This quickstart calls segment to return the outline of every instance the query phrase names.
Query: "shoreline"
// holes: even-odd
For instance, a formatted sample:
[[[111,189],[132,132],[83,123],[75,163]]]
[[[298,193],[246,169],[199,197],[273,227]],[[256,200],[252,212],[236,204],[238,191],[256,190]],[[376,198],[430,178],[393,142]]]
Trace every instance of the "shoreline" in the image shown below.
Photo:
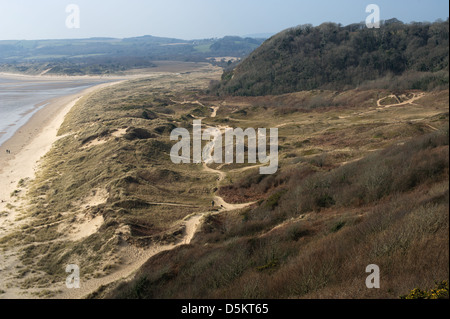
[[[0,147],[6,143],[9,140],[23,127],[28,123],[33,116],[48,105],[50,100],[48,100],[48,101],[34,105],[34,107],[33,108],[23,112],[24,113],[20,113],[21,118],[13,124],[9,124],[8,127],[0,132]],[[2,138],[4,134],[5,135],[7,136],[5,140],[3,142]],[[10,129],[13,131],[8,131],[8,129]],[[1,165],[1,161],[0,159],[0,163]],[[0,166],[0,170],[1,172],[1,168]]]
[[[33,180],[41,163],[42,157],[50,151],[55,141],[59,140],[58,132],[66,116],[73,107],[81,98],[105,87],[118,84],[126,80],[98,84],[85,89],[80,92],[47,100],[45,106],[34,114],[17,132],[0,146],[0,178],[1,182],[0,195],[0,238],[20,228],[28,219],[22,210],[26,208],[27,200],[20,195],[26,194],[28,190],[27,180]],[[0,286],[13,282],[18,268],[21,264],[17,256],[17,248],[13,248],[7,253],[0,254],[0,269],[2,273],[0,280]],[[31,297],[23,295],[23,291],[18,287],[11,287],[6,293],[0,294],[0,299],[22,299]],[[10,195],[18,189],[21,191],[19,197]],[[6,154],[6,149],[10,149],[12,154]],[[26,182],[18,187],[21,180]]]
[[[113,82],[98,84],[74,94],[64,96],[55,98],[45,101],[46,104],[39,110],[7,140],[0,147],[0,178],[2,186],[0,190],[0,212],[8,211],[10,213],[6,216],[0,215],[0,231],[3,235],[7,232],[4,228],[8,229],[14,226],[14,221],[18,213],[15,209],[8,209],[9,204],[17,207],[21,201],[9,195],[17,189],[17,185],[20,180],[30,179],[34,179],[36,171],[39,166],[41,158],[50,150],[54,143],[60,138],[57,134],[67,114],[78,101],[83,97],[105,87],[118,84],[126,80],[120,80]],[[11,154],[7,154],[6,150],[10,150]],[[26,194],[26,187],[22,192]],[[8,222],[10,226],[6,225]]]
[[[66,81],[83,80],[110,80],[112,81],[117,80],[121,80],[127,78],[131,78],[130,76],[124,75],[113,75],[109,76],[93,75],[82,75],[78,76],[64,75],[40,75],[36,74],[36,75],[16,73],[0,72],[0,78],[13,79],[29,80],[44,81],[61,81],[68,80]]]
[[[153,77],[154,73],[149,75],[141,74],[135,76],[121,77],[115,81],[109,78],[107,84],[105,78],[102,83],[94,85],[77,93],[46,100],[44,107],[37,112],[9,139],[0,146],[0,176],[2,185],[0,192],[0,238],[18,230],[32,218],[26,209],[30,199],[25,196],[30,186],[28,181],[35,179],[35,175],[39,170],[43,160],[43,156],[51,150],[55,142],[66,135],[58,136],[58,132],[63,123],[66,116],[79,100],[103,88],[139,78]],[[32,294],[38,292],[39,289],[22,290],[17,283],[16,274],[22,265],[19,256],[20,245],[7,250],[4,254],[0,254],[0,270],[3,276],[0,280],[0,288],[4,289],[6,293],[0,294],[0,299],[22,299],[33,298]],[[134,262],[117,273],[113,274],[106,279],[114,281],[123,276],[127,277],[156,252],[152,249],[141,253],[141,259],[135,260],[132,254],[131,258]],[[186,240],[190,240],[196,229],[196,225],[190,225],[198,220],[194,218],[185,221],[188,228],[193,230],[192,236],[187,236]],[[83,297],[76,295],[85,291],[70,291],[68,295],[58,294],[56,298],[64,297],[69,298]],[[98,288],[97,283],[105,283],[101,281],[93,280],[87,288],[94,291]],[[17,190],[19,196],[10,196]],[[39,82],[40,76],[31,78]],[[6,149],[11,150],[11,154],[6,154]],[[24,183],[20,181],[26,179]],[[157,249],[162,249],[158,245]]]
[[[204,68],[217,68],[207,62],[195,62],[173,61],[155,61],[156,67],[139,69],[133,69],[127,70],[122,74],[98,75],[67,75],[55,74],[51,75],[47,74],[26,74],[20,73],[0,72],[0,77],[5,78],[31,80],[48,81],[52,81],[56,80],[60,81],[65,80],[69,81],[78,80],[107,80],[111,81],[126,80],[131,80],[146,77],[150,77],[156,74],[169,74],[187,72],[192,72]]]

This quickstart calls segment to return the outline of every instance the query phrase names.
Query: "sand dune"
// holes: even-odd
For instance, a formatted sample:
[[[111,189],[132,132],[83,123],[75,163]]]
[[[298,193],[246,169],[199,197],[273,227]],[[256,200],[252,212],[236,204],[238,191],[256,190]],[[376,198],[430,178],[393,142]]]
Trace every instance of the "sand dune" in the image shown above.
[[[51,100],[47,106],[38,112],[10,139],[3,144],[0,148],[0,212],[5,212],[0,215],[0,235],[6,235],[27,222],[26,218],[18,220],[20,208],[26,203],[20,197],[10,196],[14,192],[26,192],[26,185],[20,188],[19,181],[26,181],[34,178],[37,170],[40,164],[40,160],[51,148],[54,142],[61,138],[57,133],[64,120],[65,116],[80,98],[98,89],[119,83],[119,81],[99,85],[89,88],[77,94],[62,97]],[[8,269],[13,270],[18,261],[14,254],[0,254],[0,270]],[[18,295],[19,292],[14,289],[7,292],[0,297],[5,298],[23,298],[23,295]],[[86,228],[92,228],[91,223],[87,223]],[[87,230],[80,229],[81,234],[84,234]],[[6,149],[11,150],[11,154],[6,154]],[[2,276],[7,275],[3,272]]]

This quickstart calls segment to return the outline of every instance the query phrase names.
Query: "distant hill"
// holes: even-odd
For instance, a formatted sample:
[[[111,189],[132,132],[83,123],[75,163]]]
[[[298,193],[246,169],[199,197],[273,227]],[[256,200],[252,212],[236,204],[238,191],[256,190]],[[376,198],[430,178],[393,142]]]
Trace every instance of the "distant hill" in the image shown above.
[[[40,73],[46,70],[50,69],[49,73],[76,75],[85,74],[103,74],[119,72],[134,68],[146,68],[154,66],[154,61],[164,61],[209,62],[214,63],[216,57],[228,57],[243,58],[261,45],[264,39],[233,37],[226,37],[218,39],[187,40],[158,37],[147,35],[146,36],[122,39],[108,38],[100,38],[60,40],[0,41],[0,71],[27,73]]]
[[[304,25],[286,30],[270,38],[232,70],[225,72],[220,83],[213,86],[212,90],[219,95],[259,95],[280,94],[304,90],[321,89],[341,89],[361,87],[400,89],[420,89],[425,90],[448,84],[449,58],[449,22],[421,23],[405,24],[395,19],[382,22],[381,29],[369,29],[363,24],[355,24],[343,26],[332,23],[325,23],[319,26]]]
[[[272,33],[258,33],[245,35],[244,37],[260,39],[267,39],[271,37],[277,33],[274,32]]]
[[[247,38],[243,38],[235,36],[227,36],[214,42],[210,47],[211,52],[216,54],[220,52],[221,55],[244,56],[254,50],[261,45],[264,39]]]

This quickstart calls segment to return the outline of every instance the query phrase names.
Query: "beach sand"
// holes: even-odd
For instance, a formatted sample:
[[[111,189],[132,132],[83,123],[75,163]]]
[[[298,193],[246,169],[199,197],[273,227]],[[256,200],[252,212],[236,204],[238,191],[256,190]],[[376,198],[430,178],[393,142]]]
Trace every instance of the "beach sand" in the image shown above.
[[[154,72],[163,70],[152,70],[153,72],[114,77],[102,77],[101,80],[110,82],[96,85],[75,94],[56,98],[46,101],[48,104],[34,114],[29,121],[25,124],[8,140],[3,143],[0,148],[0,237],[10,234],[18,229],[29,221],[26,215],[27,200],[22,199],[27,191],[27,186],[19,187],[18,185],[21,180],[33,180],[39,168],[41,158],[50,150],[52,146],[61,136],[57,136],[58,131],[63,122],[66,115],[79,99],[99,89],[126,81],[141,78],[150,78],[182,71],[191,71],[181,66],[175,66],[174,68],[165,72]],[[15,286],[17,270],[21,267],[19,247],[13,247],[0,253],[0,289],[0,299],[35,298],[30,294],[39,292],[39,289],[30,289],[23,291],[19,286]],[[140,258],[134,256],[130,265],[124,269],[105,278],[101,283],[106,283],[110,281],[120,279],[116,276],[127,276],[135,270],[153,254],[159,252],[162,247],[158,247],[144,252],[139,251]],[[82,79],[84,77],[36,76],[16,75],[0,73],[1,77],[14,77],[26,80],[41,81],[44,85],[46,81]],[[96,289],[98,281],[94,281],[84,289],[56,296],[66,298],[78,298]],[[190,224],[195,222],[200,216],[196,216],[186,221],[188,229]],[[192,227],[192,234],[187,233],[186,238],[191,238],[196,228]],[[10,196],[19,188],[20,196]],[[207,66],[208,71],[211,66]],[[5,151],[10,150],[10,154]]]
[[[125,80],[113,82],[105,83],[91,87],[75,94],[51,99],[46,106],[34,114],[32,118],[23,126],[8,140],[0,146],[0,236],[4,236],[14,231],[29,220],[19,215],[19,208],[26,207],[26,201],[16,197],[11,197],[11,193],[18,189],[19,180],[33,179],[39,167],[40,160],[51,148],[54,142],[60,138],[57,134],[59,129],[63,122],[66,115],[81,97],[105,87],[117,84]],[[0,287],[14,278],[20,264],[17,248],[13,248],[7,252],[0,253]],[[6,292],[0,293],[0,299],[31,298],[18,287],[10,287]],[[25,194],[27,190],[25,186],[21,191]],[[6,150],[10,150],[12,154],[7,154]]]
[[[57,133],[64,120],[65,116],[81,97],[101,88],[122,82],[123,81],[117,81],[94,86],[72,95],[55,98],[48,101],[46,106],[34,114],[28,122],[24,125],[8,140],[0,146],[0,212],[9,211],[8,217],[0,215],[0,233],[5,233],[5,228],[9,224],[13,225],[16,217],[16,213],[7,209],[8,204],[18,207],[19,203],[15,202],[16,199],[11,197],[11,193],[17,189],[18,182],[23,179],[33,179],[39,164],[39,160],[50,150],[53,144],[58,138]],[[10,154],[6,152],[9,150]]]
[[[49,81],[61,81],[68,80],[66,81],[81,80],[106,80],[111,81],[128,79],[128,80],[141,78],[144,77],[151,77],[160,74],[169,74],[187,72],[193,72],[206,69],[219,69],[218,67],[214,67],[210,64],[205,62],[192,62],[170,61],[155,61],[156,66],[151,68],[137,69],[132,69],[122,72],[122,74],[98,75],[81,75],[77,76],[52,74],[34,75],[0,72],[0,77],[7,77],[13,79],[35,80],[37,79],[42,82]]]

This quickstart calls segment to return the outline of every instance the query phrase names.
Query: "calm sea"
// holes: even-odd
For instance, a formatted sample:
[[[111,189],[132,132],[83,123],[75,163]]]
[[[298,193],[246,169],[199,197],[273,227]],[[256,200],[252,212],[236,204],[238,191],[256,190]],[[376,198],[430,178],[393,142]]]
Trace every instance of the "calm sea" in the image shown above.
[[[106,82],[98,80],[83,80],[45,81],[13,78],[13,79],[0,77],[0,145],[10,138],[22,126],[40,109],[46,105],[44,102],[50,99],[61,96],[75,94],[89,87]]]

